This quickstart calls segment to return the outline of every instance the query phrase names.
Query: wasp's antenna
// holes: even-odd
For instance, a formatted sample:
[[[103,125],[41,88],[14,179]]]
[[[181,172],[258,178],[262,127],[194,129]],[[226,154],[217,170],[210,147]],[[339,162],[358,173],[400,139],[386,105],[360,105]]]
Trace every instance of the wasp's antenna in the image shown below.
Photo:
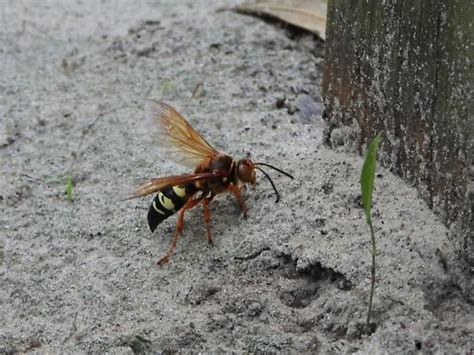
[[[275,185],[269,175],[262,169],[257,166],[255,168],[261,171],[269,181],[271,184],[275,192],[277,197],[275,203],[279,202],[280,196],[277,190]]]
[[[254,163],[255,166],[260,165],[266,166],[275,170],[287,176],[292,179],[294,179],[294,177],[288,173],[284,171],[269,164],[265,163]],[[263,172],[263,170],[259,169],[259,170]]]

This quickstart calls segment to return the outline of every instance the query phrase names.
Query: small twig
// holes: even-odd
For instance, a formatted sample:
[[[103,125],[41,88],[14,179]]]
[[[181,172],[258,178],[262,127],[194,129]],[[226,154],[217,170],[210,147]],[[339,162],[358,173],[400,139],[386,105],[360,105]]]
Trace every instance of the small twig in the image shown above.
[[[271,249],[269,247],[265,247],[252,253],[244,256],[237,256],[233,258],[236,260],[246,261],[249,260],[254,259],[261,255],[264,251],[267,251]]]
[[[190,98],[185,106],[183,111],[186,111],[187,109],[187,108],[192,100],[197,97],[197,94],[200,88],[201,89],[203,86],[203,82],[199,82],[195,87],[192,93],[192,94],[191,98]]]
[[[20,176],[23,177],[27,178],[29,180],[38,184],[44,184],[44,180],[42,179],[33,177],[27,174],[25,174],[21,173]]]

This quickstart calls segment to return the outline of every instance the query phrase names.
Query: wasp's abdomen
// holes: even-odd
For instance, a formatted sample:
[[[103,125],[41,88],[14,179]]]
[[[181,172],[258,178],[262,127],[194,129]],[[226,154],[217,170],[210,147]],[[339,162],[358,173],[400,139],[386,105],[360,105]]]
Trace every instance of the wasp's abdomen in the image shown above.
[[[152,232],[156,229],[158,225],[183,207],[183,206],[196,190],[193,184],[189,184],[185,186],[174,186],[166,188],[158,192],[153,201],[149,209],[147,217],[149,227]]]

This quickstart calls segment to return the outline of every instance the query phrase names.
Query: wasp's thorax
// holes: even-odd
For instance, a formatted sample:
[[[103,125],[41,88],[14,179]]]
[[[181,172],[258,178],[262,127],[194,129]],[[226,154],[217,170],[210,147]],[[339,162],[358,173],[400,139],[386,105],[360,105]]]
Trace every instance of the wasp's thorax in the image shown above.
[[[256,180],[256,175],[255,166],[250,159],[241,159],[237,164],[237,175],[238,179],[245,183],[255,184]]]

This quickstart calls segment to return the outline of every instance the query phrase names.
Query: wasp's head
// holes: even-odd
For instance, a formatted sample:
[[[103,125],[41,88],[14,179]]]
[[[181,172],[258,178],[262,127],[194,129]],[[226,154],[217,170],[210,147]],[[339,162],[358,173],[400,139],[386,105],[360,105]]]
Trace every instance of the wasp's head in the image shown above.
[[[237,165],[237,175],[238,179],[245,183],[255,184],[256,180],[256,168],[260,171],[267,177],[271,184],[275,192],[277,197],[276,202],[280,201],[279,200],[279,194],[273,182],[270,177],[260,166],[265,166],[275,170],[293,179],[293,176],[286,172],[269,164],[263,163],[254,163],[248,159],[240,159]]]
[[[254,184],[256,181],[256,175],[255,166],[250,159],[240,159],[237,165],[237,176],[242,182],[247,183]]]

